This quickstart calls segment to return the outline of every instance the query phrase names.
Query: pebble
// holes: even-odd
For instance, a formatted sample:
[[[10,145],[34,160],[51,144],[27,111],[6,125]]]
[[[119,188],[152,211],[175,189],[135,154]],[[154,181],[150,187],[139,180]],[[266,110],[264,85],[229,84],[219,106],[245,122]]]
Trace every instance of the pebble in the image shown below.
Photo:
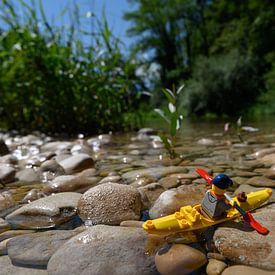
[[[209,259],[209,261],[207,265],[206,270],[207,275],[220,275],[227,266],[227,264],[222,261],[215,259]]]
[[[0,164],[0,183],[5,184],[9,183],[14,181],[15,179],[16,170],[12,167],[2,164]]]
[[[10,214],[6,217],[6,221],[14,228],[30,229],[34,229],[49,228],[54,227],[59,224],[65,223],[71,219],[76,215],[76,209],[77,203],[81,196],[82,195],[78,193],[68,192],[60,193],[54,195],[39,199],[21,207]]]
[[[245,183],[253,186],[262,187],[275,187],[275,181],[262,176],[256,176],[258,177],[253,177],[248,179]]]
[[[65,192],[76,192],[83,193],[93,186],[96,186],[100,179],[99,177],[86,177],[74,175],[65,175],[63,176],[59,176],[53,179],[53,180],[46,184],[42,191],[43,192],[47,194]]]
[[[155,256],[155,263],[158,271],[163,275],[183,275],[195,271],[207,263],[207,260],[204,254],[198,250],[191,247],[187,245],[181,244],[174,244],[172,245],[167,245],[163,247],[159,250]]]
[[[81,154],[74,155],[67,158],[59,162],[59,163],[63,168],[67,174],[71,174],[82,171],[86,169],[91,168],[94,166],[94,161],[90,156],[86,154],[80,153]]]
[[[78,203],[78,212],[80,216],[83,221],[87,221],[92,224],[101,224],[116,225],[120,224],[123,220],[140,220],[141,202],[141,197],[139,193],[136,188],[130,186],[113,183],[104,183],[95,187],[91,188],[83,194]]]

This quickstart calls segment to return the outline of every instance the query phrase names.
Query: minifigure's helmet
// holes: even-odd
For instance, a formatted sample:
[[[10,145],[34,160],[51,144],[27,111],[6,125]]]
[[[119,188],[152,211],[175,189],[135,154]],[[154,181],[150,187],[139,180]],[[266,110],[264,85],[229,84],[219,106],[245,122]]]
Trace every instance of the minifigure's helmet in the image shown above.
[[[233,184],[232,180],[226,175],[224,174],[220,174],[218,175],[212,180],[212,184],[213,184],[219,188],[222,189],[226,189],[231,186],[233,185]]]

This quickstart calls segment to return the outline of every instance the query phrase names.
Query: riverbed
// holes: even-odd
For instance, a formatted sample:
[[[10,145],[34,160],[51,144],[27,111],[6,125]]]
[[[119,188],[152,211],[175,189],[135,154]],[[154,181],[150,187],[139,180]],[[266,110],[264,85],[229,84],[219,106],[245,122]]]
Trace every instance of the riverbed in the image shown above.
[[[170,159],[158,135],[158,127],[143,128],[135,132],[125,133],[107,133],[95,136],[86,136],[80,133],[74,137],[55,137],[36,132],[25,135],[20,134],[15,131],[0,131],[0,164],[0,274],[97,274],[189,274],[222,274],[261,272],[267,272],[262,274],[271,274],[275,269],[275,215],[274,194],[265,205],[253,213],[256,219],[269,229],[268,235],[263,236],[254,231],[240,218],[236,220],[187,234],[167,234],[163,236],[149,234],[141,228],[144,221],[172,214],[182,206],[200,204],[208,187],[206,183],[196,172],[197,167],[203,168],[213,176],[223,173],[229,176],[234,183],[227,193],[233,196],[243,191],[247,193],[268,188],[275,189],[275,127],[274,118],[242,124],[239,128],[234,121],[229,125],[227,121],[209,122],[183,121],[183,126],[177,137],[175,148],[178,157]]]

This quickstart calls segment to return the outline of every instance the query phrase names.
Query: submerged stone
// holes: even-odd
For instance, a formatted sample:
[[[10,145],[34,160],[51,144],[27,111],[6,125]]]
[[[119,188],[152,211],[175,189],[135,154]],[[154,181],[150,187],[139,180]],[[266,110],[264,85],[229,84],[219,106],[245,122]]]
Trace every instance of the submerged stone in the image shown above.
[[[77,193],[69,192],[64,192],[66,193],[61,193],[42,198],[23,206],[10,214],[6,217],[6,221],[10,223],[13,228],[35,229],[44,228],[50,228],[55,226],[66,222],[73,218],[76,214],[76,206],[81,194]]]

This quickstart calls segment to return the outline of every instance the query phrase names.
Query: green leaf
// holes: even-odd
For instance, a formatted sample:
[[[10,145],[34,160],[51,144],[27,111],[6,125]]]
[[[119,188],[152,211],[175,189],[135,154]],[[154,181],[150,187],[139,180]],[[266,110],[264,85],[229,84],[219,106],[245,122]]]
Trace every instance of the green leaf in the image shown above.
[[[167,97],[168,101],[174,105],[175,105],[175,97],[172,91],[168,89],[162,89],[162,91],[165,95]]]

